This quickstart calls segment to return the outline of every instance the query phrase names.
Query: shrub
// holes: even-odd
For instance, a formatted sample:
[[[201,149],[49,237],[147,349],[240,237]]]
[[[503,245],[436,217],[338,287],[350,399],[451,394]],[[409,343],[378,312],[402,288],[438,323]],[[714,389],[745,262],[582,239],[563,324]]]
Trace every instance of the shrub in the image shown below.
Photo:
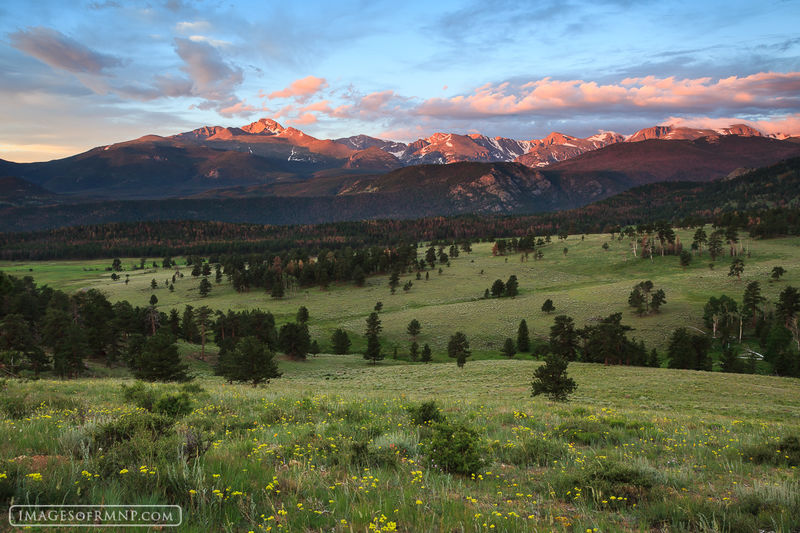
[[[796,466],[800,465],[800,438],[795,435],[785,436],[779,443],[766,443],[754,445],[744,448],[743,453],[745,457],[758,464],[770,464],[782,466]]]
[[[193,409],[193,402],[191,397],[185,391],[180,393],[168,394],[160,397],[153,407],[153,412],[176,418],[181,418],[191,413]]]
[[[102,448],[107,448],[115,443],[132,439],[138,433],[146,433],[153,440],[165,435],[175,422],[172,418],[163,415],[146,412],[139,412],[126,415],[98,427],[93,435],[95,444]]]
[[[596,502],[601,500],[614,501],[619,506],[625,506],[634,504],[649,497],[651,492],[661,480],[661,476],[657,471],[634,464],[625,464],[612,460],[597,460],[589,464],[572,482],[577,487],[583,487],[587,495],[592,494]],[[611,500],[611,496],[615,497]]]
[[[126,401],[135,405],[148,411],[153,411],[154,406],[159,396],[155,388],[147,385],[140,381],[136,381],[133,385],[129,386],[122,384],[123,397]]]
[[[483,459],[484,451],[480,443],[478,433],[473,429],[463,424],[442,422],[433,425],[433,434],[428,449],[428,457],[433,465],[447,472],[466,475],[480,472],[484,463]]]
[[[412,421],[416,424],[420,425],[429,424],[435,422],[442,422],[445,418],[438,406],[436,404],[435,399],[415,406],[409,406],[407,409]]]
[[[542,437],[532,437],[524,439],[520,444],[511,447],[499,447],[498,454],[503,461],[516,465],[523,466],[545,466],[552,465],[555,460],[560,460],[567,455],[567,447],[563,441]]]
[[[398,455],[390,448],[378,448],[366,442],[360,441],[351,441],[347,447],[346,458],[346,464],[360,467],[361,468],[375,468],[386,467],[393,468],[397,466],[398,460]]]

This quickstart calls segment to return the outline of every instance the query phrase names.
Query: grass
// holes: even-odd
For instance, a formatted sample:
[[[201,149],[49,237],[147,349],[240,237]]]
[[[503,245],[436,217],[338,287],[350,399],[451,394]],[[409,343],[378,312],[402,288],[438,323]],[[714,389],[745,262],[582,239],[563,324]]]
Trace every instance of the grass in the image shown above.
[[[151,294],[158,296],[158,307],[165,312],[174,307],[181,311],[184,305],[205,305],[219,310],[261,308],[273,312],[279,324],[293,319],[298,307],[304,304],[311,313],[311,334],[328,350],[330,333],[342,326],[354,341],[353,351],[363,349],[364,321],[377,301],[383,302],[383,343],[386,354],[396,346],[401,354],[407,352],[410,341],[404,329],[413,317],[423,325],[417,342],[431,344],[435,357],[441,359],[450,335],[457,330],[465,331],[476,359],[497,356],[506,337],[515,338],[519,321],[525,317],[534,337],[546,338],[553,317],[540,311],[544,299],[551,298],[557,308],[553,315],[566,314],[575,318],[578,327],[615,312],[623,312],[624,322],[635,329],[630,335],[663,352],[668,336],[679,326],[702,328],[702,308],[709,297],[726,294],[740,300],[747,281],[760,280],[765,297],[773,301],[787,284],[800,285],[800,237],[761,241],[745,240],[752,256],[744,258],[745,270],[741,280],[727,276],[730,257],[719,258],[712,271],[707,254],[695,258],[688,268],[682,269],[675,255],[645,260],[633,257],[627,239],[610,241],[608,235],[587,235],[583,241],[579,235],[544,247],[544,259],[521,262],[519,255],[492,257],[490,243],[474,244],[472,254],[462,254],[439,274],[431,270],[430,279],[417,281],[414,274],[404,274],[400,282],[413,281],[413,289],[390,295],[387,276],[370,277],[363,289],[347,284],[334,284],[327,290],[308,287],[277,301],[258,288],[246,293],[236,293],[228,281],[215,285],[207,298],[199,297],[198,280],[191,277],[187,266],[179,267],[186,276],[178,280],[171,294],[163,283],[172,277],[173,269],[128,270],[139,259],[123,259],[123,280],[111,281],[110,260],[21,263],[0,262],[0,269],[12,275],[31,275],[39,283],[70,291],[91,288],[103,290],[112,301],[124,299],[141,306],[148,305]],[[627,296],[635,284],[648,278],[666,291],[667,301],[660,314],[638,318],[627,305]],[[518,276],[521,294],[514,299],[482,299],[483,292],[496,279],[507,280],[511,274]],[[769,283],[770,271],[779,264],[789,271],[780,282]],[[691,241],[691,234],[682,230],[678,235],[685,244]],[[149,287],[154,277],[160,285],[155,291]],[[124,283],[124,274],[130,274],[129,284]],[[600,246],[609,241],[608,251]]]
[[[778,449],[800,433],[798,379],[571,363],[569,371],[580,387],[570,404],[555,404],[529,395],[530,377],[538,362],[522,360],[472,361],[460,370],[453,364],[366,364],[357,356],[320,355],[305,362],[280,361],[283,377],[262,388],[227,384],[215,377],[197,379],[191,415],[175,420],[147,413],[126,401],[122,384],[131,384],[130,379],[83,379],[71,381],[5,382],[0,413],[0,495],[4,502],[125,503],[171,503],[183,506],[186,522],[180,531],[597,531],[756,531],[792,531],[800,527],[800,490],[795,462],[781,459]],[[484,466],[473,475],[450,474],[436,467],[436,453],[428,449],[432,426],[414,423],[413,408],[434,397],[447,421],[474,430]],[[160,385],[155,394],[175,393],[176,385]]]
[[[70,291],[97,287],[111,298],[145,306],[154,292],[163,311],[188,304],[223,309],[263,308],[274,313],[279,324],[292,319],[300,304],[309,308],[311,332],[327,351],[329,334],[339,326],[351,333],[355,352],[363,347],[364,319],[380,299],[385,361],[371,366],[358,355],[319,355],[302,362],[279,360],[283,376],[264,387],[227,384],[210,371],[216,348],[208,345],[209,360],[198,360],[199,346],[181,342],[178,349],[197,378],[191,392],[193,411],[185,417],[148,412],[125,397],[123,386],[133,384],[124,368],[89,363],[96,379],[0,381],[0,510],[13,503],[170,503],[182,505],[187,520],[180,531],[729,531],[796,531],[800,526],[800,485],[797,475],[800,428],[800,379],[573,363],[568,367],[579,388],[568,405],[530,397],[530,379],[538,363],[527,354],[508,361],[497,355],[505,337],[515,337],[518,321],[525,317],[535,337],[545,337],[553,319],[539,310],[546,297],[554,300],[557,314],[571,314],[579,325],[621,311],[634,336],[664,352],[665,339],[678,326],[702,327],[702,307],[710,296],[729,295],[739,300],[747,282],[757,279],[772,302],[786,285],[800,283],[800,238],[750,242],[742,281],[727,277],[727,256],[709,270],[707,255],[682,270],[676,257],[634,259],[625,240],[601,249],[608,235],[589,235],[546,246],[543,260],[522,262],[520,256],[492,257],[489,244],[479,244],[426,281],[413,279],[413,290],[390,295],[386,276],[370,278],[363,289],[338,284],[325,291],[314,287],[275,301],[259,290],[237,295],[227,282],[215,285],[209,297],[201,298],[186,266],[173,294],[163,287],[173,269],[127,270],[130,282],[110,280],[110,260],[0,264],[5,273],[33,276],[38,283]],[[431,424],[415,424],[414,412],[433,399],[450,425],[463,429],[460,445],[471,434],[483,464],[477,472],[462,475],[443,471],[430,443],[448,444]],[[667,292],[662,314],[636,318],[625,303],[633,285],[648,278]],[[393,345],[404,355],[409,341],[405,328],[412,317],[422,322],[420,344],[431,343],[437,364],[416,364],[390,358]],[[466,333],[474,355],[461,370],[444,355],[447,338],[458,329]],[[481,299],[484,289],[515,274],[522,293],[514,299]],[[768,282],[771,269],[779,264],[789,271],[781,282]],[[155,386],[154,398],[178,392],[175,384]],[[162,285],[155,292],[149,288],[152,277]]]

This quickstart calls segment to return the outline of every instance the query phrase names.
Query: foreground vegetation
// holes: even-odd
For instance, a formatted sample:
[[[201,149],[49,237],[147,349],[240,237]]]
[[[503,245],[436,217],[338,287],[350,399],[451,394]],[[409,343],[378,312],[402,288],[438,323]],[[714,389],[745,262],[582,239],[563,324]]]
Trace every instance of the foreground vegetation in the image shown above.
[[[367,366],[359,356],[322,356],[302,362],[280,361],[283,377],[264,387],[226,384],[217,378],[203,376],[184,388],[173,385],[132,387],[132,381],[119,379],[22,382],[4,381],[0,405],[0,496],[4,506],[13,503],[177,503],[185,510],[184,531],[653,531],[792,531],[800,527],[800,483],[797,476],[800,448],[791,438],[800,435],[800,383],[797,379],[572,363],[569,369],[579,388],[569,405],[530,398],[530,380],[537,361],[477,361],[459,369],[453,364]],[[156,400],[165,395],[189,397],[189,409],[171,409]],[[210,369],[195,362],[195,373],[208,376]],[[440,410],[419,407],[434,397]]]

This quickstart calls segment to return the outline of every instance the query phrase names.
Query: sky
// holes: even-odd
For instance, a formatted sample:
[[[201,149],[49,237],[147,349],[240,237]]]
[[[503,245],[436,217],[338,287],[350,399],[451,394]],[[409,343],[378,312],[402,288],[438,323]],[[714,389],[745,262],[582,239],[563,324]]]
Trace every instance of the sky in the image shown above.
[[[434,1],[264,1],[104,0],[6,0],[0,4],[0,158],[19,162],[55,159],[148,134],[169,135],[207,125],[240,126],[266,116],[322,139],[362,134],[408,142],[440,131],[528,139],[542,138],[552,131],[584,137],[609,129],[626,135],[657,123],[716,128],[744,121],[768,133],[800,134],[800,2],[796,0],[657,1],[641,0]]]

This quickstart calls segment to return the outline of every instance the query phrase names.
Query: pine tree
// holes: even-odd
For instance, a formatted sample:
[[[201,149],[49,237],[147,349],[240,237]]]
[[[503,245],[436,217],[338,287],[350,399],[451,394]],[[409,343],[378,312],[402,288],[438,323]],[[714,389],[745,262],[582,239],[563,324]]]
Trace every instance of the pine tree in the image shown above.
[[[309,350],[311,341],[307,327],[305,325],[293,323],[288,323],[283,325],[280,329],[278,337],[278,344],[282,351],[288,356],[294,359],[305,359]]]
[[[526,353],[530,352],[530,341],[529,330],[525,318],[520,322],[517,334],[517,340],[516,345],[518,350],[522,353]]]
[[[141,353],[134,362],[133,372],[136,378],[148,381],[186,381],[190,379],[187,373],[188,368],[180,359],[174,337],[164,328],[145,340]]]
[[[551,327],[549,340],[551,353],[562,356],[568,360],[575,360],[577,356],[578,339],[578,335],[574,325],[574,321],[571,317],[564,315],[560,315],[555,318],[553,326]]]
[[[263,382],[269,383],[270,379],[277,378],[281,376],[274,358],[274,353],[270,351],[266,345],[253,336],[247,336],[238,341],[233,351],[227,354],[224,361],[220,366],[221,373],[228,381],[251,382],[254,387]]]
[[[333,352],[340,355],[347,354],[351,345],[351,342],[348,335],[344,330],[340,328],[335,330],[332,335],[331,339],[331,343],[333,348]]]
[[[411,361],[416,362],[419,356],[419,347],[418,343],[415,341],[411,343],[409,354]]]
[[[555,309],[552,299],[546,299],[543,304],[541,308],[542,311],[548,314],[552,313]]]
[[[538,367],[534,373],[534,378],[532,382],[532,396],[536,396],[540,394],[545,394],[553,401],[567,401],[569,396],[577,389],[577,385],[572,378],[567,377],[567,372],[568,360],[559,355],[550,353],[545,358],[545,364]]]
[[[513,358],[517,351],[514,342],[511,338],[507,338],[504,343],[502,350],[503,355],[509,358]]]
[[[203,277],[199,285],[199,292],[202,297],[207,297],[213,287],[206,277]]]
[[[198,308],[196,315],[196,323],[199,330],[201,345],[201,359],[205,360],[205,348],[208,328],[211,326],[211,318],[212,312],[210,308],[206,306]]]
[[[491,285],[491,295],[494,297],[502,297],[505,293],[505,289],[506,291],[505,285],[502,280],[498,279]]]
[[[415,340],[421,331],[421,327],[420,322],[416,319],[412,319],[409,323],[407,327],[407,333]]]
[[[461,332],[457,332],[450,337],[447,349],[449,357],[456,359],[458,368],[462,368],[465,366],[466,360],[471,354],[468,341],[465,335]]]
[[[296,322],[299,324],[306,324],[309,320],[309,311],[305,306],[301,306],[298,310],[296,316]]]
[[[367,337],[372,336],[377,337],[382,330],[381,320],[376,312],[372,312],[366,320],[366,330],[365,334]]]
[[[384,357],[381,351],[381,346],[377,334],[367,334],[367,345],[366,349],[364,353],[364,359],[371,361],[373,365],[378,361],[383,359]]]
[[[423,363],[427,363],[431,361],[432,361],[432,352],[430,347],[427,343],[423,347],[420,359]]]
[[[505,296],[510,297],[514,297],[519,294],[517,277],[515,275],[511,275],[505,285]]]

